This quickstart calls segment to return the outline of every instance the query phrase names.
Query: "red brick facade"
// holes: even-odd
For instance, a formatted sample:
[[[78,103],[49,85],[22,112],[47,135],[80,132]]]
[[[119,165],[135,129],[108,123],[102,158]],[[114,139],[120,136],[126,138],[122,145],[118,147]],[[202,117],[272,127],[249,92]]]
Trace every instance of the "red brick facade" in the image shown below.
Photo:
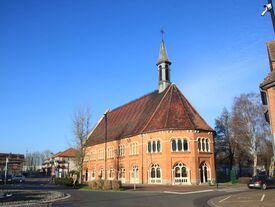
[[[88,181],[99,178],[118,179],[125,183],[164,184],[196,184],[207,183],[215,180],[214,150],[213,137],[213,131],[201,117],[173,83],[161,93],[156,91],[115,109],[107,113],[105,117],[101,119],[97,125],[91,132],[88,138],[85,158],[83,172]]]

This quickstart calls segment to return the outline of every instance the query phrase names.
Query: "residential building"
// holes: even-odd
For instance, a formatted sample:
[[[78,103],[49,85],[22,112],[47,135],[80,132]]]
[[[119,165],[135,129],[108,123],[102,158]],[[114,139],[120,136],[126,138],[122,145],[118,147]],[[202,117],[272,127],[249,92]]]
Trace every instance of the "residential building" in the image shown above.
[[[66,150],[55,154],[51,156],[46,160],[44,161],[43,166],[42,168],[46,175],[50,175],[56,177],[64,177],[69,174],[70,171],[77,171],[76,162],[76,158],[77,150],[73,148],[70,148]]]
[[[164,42],[162,39],[159,56],[157,63],[159,84],[159,89],[150,93],[106,113],[104,115],[90,133],[86,143],[87,146],[85,155],[83,172],[87,181],[100,178],[103,179],[118,179],[125,183],[158,184],[201,184],[215,181],[214,146],[214,131],[199,114],[181,92],[175,84],[171,83],[170,78],[170,70],[171,62],[168,57]]]
[[[272,169],[269,170],[272,172],[274,171],[275,153],[275,41],[271,41],[267,43],[268,55],[270,66],[270,72],[262,82],[260,85],[262,98],[263,105],[267,106],[266,107],[266,109],[265,116],[268,123],[269,121],[271,128],[271,130],[273,138],[272,137],[273,153],[274,157],[273,160],[273,164]]]
[[[21,174],[23,170],[23,166],[25,159],[24,155],[22,154],[4,153],[0,153],[0,175],[5,173],[5,167],[7,162],[7,174],[13,175],[20,174]]]

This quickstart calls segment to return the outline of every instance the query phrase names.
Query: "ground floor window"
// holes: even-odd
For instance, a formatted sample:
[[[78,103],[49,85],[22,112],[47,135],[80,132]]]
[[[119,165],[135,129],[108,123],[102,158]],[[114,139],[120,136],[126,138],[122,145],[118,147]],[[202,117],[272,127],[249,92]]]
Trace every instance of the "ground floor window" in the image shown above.
[[[139,170],[137,165],[133,165],[131,172],[131,176],[130,183],[139,183]]]
[[[190,182],[189,177],[189,173],[187,168],[185,164],[181,163],[176,163],[173,168],[172,170],[173,180],[173,184],[189,184]]]
[[[123,183],[125,183],[125,168],[121,167],[119,170],[119,175],[118,176],[119,180]]]
[[[199,169],[200,175],[200,182],[203,183],[207,183],[209,179],[208,178],[209,174],[208,176],[209,172],[208,174],[209,170],[207,164],[204,162],[203,161],[200,165]]]
[[[160,166],[158,165],[160,164],[155,164],[151,165],[151,166],[149,170],[149,183],[154,184],[158,184],[162,183],[161,170]]]

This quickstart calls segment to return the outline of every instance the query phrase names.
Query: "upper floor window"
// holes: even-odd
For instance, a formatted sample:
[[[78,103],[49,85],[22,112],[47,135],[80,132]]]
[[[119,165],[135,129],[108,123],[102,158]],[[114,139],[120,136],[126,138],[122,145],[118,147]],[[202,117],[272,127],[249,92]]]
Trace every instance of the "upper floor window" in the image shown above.
[[[201,152],[210,152],[209,139],[207,138],[198,138],[198,150]]]
[[[176,139],[172,139],[171,142],[171,148],[173,152],[180,151],[187,151],[189,150],[188,141],[187,139],[178,138]]]
[[[147,147],[147,151],[150,153],[154,153],[161,152],[161,145],[160,140],[151,140],[153,141],[149,141]]]
[[[132,142],[134,143],[130,143],[130,155],[137,155],[138,153],[138,143],[136,142]]]
[[[98,159],[104,159],[104,150],[102,149],[99,150],[99,155]]]
[[[119,145],[118,148],[118,156],[119,156],[122,157],[120,156],[125,156],[125,145]]]
[[[107,150],[107,158],[114,158],[114,151],[113,147],[109,147]]]
[[[96,151],[92,151],[91,154],[91,160],[96,160]]]

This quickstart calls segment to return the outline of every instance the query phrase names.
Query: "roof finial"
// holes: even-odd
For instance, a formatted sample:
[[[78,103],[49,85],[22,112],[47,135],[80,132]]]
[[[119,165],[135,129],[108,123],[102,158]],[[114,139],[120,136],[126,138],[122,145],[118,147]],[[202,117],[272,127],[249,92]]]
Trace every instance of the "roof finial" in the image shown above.
[[[162,41],[164,41],[164,32],[165,34],[163,26],[161,26],[161,30],[160,31],[162,35]]]

